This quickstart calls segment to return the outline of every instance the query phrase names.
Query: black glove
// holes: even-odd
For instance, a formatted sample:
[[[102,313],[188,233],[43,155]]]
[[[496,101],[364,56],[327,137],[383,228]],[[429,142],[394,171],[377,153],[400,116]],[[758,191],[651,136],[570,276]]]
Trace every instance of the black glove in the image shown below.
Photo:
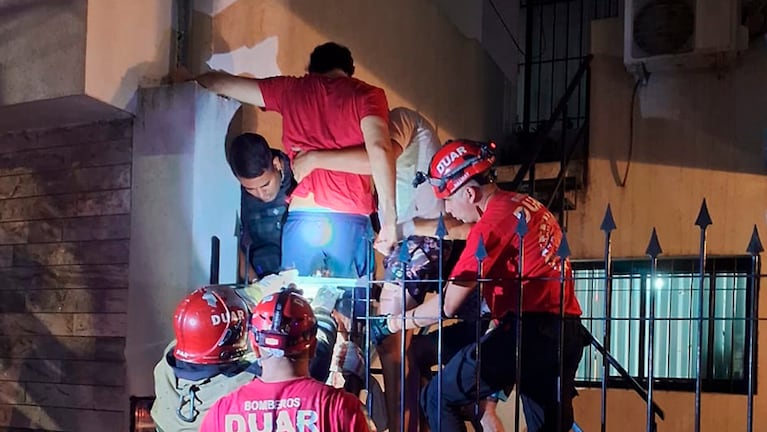
[[[376,346],[381,344],[385,338],[394,333],[389,329],[388,322],[388,316],[383,317],[379,317],[378,319],[370,320],[369,328],[371,340]]]

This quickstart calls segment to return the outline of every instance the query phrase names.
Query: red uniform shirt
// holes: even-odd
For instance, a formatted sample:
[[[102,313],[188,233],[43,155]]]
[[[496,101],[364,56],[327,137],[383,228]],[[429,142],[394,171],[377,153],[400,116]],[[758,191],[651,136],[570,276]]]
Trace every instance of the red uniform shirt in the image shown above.
[[[481,237],[485,245],[487,256],[483,261],[484,278],[503,279],[503,281],[484,282],[483,296],[495,317],[499,317],[509,311],[517,312],[519,277],[519,237],[516,233],[518,219],[516,215],[525,214],[529,230],[525,238],[525,249],[523,257],[523,277],[533,279],[523,282],[523,312],[546,312],[559,314],[561,259],[556,255],[563,235],[555,218],[541,203],[527,195],[498,190],[489,200],[485,212],[469,232],[466,246],[451,274],[451,278],[462,280],[473,280],[477,278],[478,262],[475,254]],[[571,267],[567,261],[566,272],[564,310],[567,315],[580,316],[582,312],[575,294]]]
[[[203,421],[200,432],[364,432],[369,432],[368,423],[360,402],[357,398],[341,389],[336,389],[308,377],[283,382],[269,383],[256,379],[217,401],[209,410]]]
[[[301,151],[340,149],[365,145],[359,121],[366,116],[378,116],[386,121],[388,117],[388,104],[383,90],[353,78],[342,77],[331,78],[315,74],[309,74],[302,77],[276,77],[260,80],[259,85],[264,101],[266,110],[280,112],[283,117],[283,143],[286,152],[291,160]],[[372,183],[370,176],[322,170],[315,170],[300,182],[293,192],[294,196],[305,197],[313,193],[316,204],[340,212],[367,215],[375,211]]]

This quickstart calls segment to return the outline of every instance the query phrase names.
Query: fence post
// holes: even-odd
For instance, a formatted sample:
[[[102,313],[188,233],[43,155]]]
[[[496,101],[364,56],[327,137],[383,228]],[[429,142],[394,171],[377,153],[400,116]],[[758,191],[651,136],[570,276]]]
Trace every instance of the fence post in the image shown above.
[[[402,271],[400,281],[402,290],[401,305],[401,318],[402,322],[400,346],[400,428],[406,428],[405,422],[406,394],[407,387],[406,384],[406,353],[407,315],[406,317],[407,296],[406,281],[407,269],[410,262],[410,257],[408,241],[404,239],[400,246],[400,253],[398,259],[402,267]]]
[[[437,228],[435,233],[438,239],[439,245],[438,280],[438,289],[437,287],[439,306],[440,304],[438,319],[437,364],[438,362],[437,377],[437,383],[438,401],[437,405],[438,427],[438,431],[441,430],[442,412],[442,406],[441,401],[442,395],[443,373],[443,347],[444,303],[444,289],[443,272],[444,250],[444,238],[448,233],[444,221],[444,217],[442,212],[440,212]]]
[[[475,419],[480,417],[480,399],[479,391],[481,383],[481,366],[482,362],[481,353],[482,321],[482,296],[484,284],[482,280],[484,276],[483,273],[484,269],[483,262],[487,255],[483,237],[481,234],[475,254],[477,261],[477,297],[475,331],[475,353],[477,364],[477,369],[475,379]]]
[[[750,292],[751,301],[749,315],[749,344],[748,367],[747,425],[747,432],[753,432],[753,410],[755,371],[755,353],[757,346],[756,334],[757,328],[757,285],[759,281],[760,275],[759,254],[764,251],[758,232],[755,224],[749,244],[746,250],[751,256],[751,281]]]
[[[522,211],[517,216],[519,220],[517,224],[515,232],[519,235],[518,282],[517,311],[516,315],[515,366],[515,432],[519,432],[520,420],[520,403],[521,381],[521,353],[522,331],[522,317],[524,269],[525,236],[528,232],[528,226],[524,211]]]
[[[557,421],[558,431],[562,429],[563,414],[562,410],[563,396],[564,364],[564,338],[565,316],[564,305],[565,295],[565,288],[567,269],[569,264],[568,259],[571,253],[567,239],[566,234],[563,233],[561,243],[559,247],[557,255],[559,256],[561,268],[560,277],[559,318],[558,363],[557,402],[558,400],[557,413]]]
[[[605,283],[604,292],[604,302],[603,345],[607,351],[611,351],[611,319],[612,293],[612,266],[611,241],[612,231],[617,228],[612,214],[610,203],[608,204],[600,229],[605,233],[604,254],[604,279]],[[601,387],[601,432],[606,432],[607,414],[607,392],[609,373],[609,363],[607,356],[603,356],[603,369]]]
[[[697,335],[696,360],[695,406],[694,431],[699,432],[700,430],[702,383],[702,357],[703,335],[703,312],[706,254],[707,229],[712,223],[708,210],[705,198],[704,198],[697,218],[694,224],[700,228],[699,260],[700,272],[698,300]]]
[[[651,274],[649,292],[648,354],[648,391],[646,429],[647,432],[656,432],[655,416],[653,411],[654,383],[654,347],[655,325],[655,289],[654,285],[657,274],[657,258],[662,252],[657,236],[656,228],[653,229],[649,243],[645,253],[651,258]]]
[[[211,236],[211,254],[209,280],[210,284],[214,285],[219,283],[220,257],[220,239],[216,236]]]

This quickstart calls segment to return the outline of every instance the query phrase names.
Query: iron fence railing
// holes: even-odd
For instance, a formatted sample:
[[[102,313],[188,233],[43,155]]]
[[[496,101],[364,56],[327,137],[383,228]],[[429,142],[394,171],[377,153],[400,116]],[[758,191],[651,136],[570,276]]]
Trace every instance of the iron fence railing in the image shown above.
[[[670,351],[663,346],[669,341],[668,326],[675,321],[686,328],[686,338],[681,345],[689,348],[688,369],[684,376],[695,395],[693,407],[694,432],[701,431],[702,392],[721,390],[706,385],[706,381],[717,375],[714,345],[718,344],[715,334],[722,333],[723,325],[739,326],[739,353],[723,364],[731,370],[738,361],[739,372],[727,371],[732,377],[740,378],[745,386],[747,431],[753,431],[757,367],[756,360],[759,280],[767,276],[760,273],[760,255],[764,251],[756,226],[745,248],[746,256],[724,258],[707,256],[707,232],[712,223],[705,200],[695,224],[700,229],[699,256],[673,260],[661,257],[663,253],[658,232],[652,230],[641,272],[626,270],[626,260],[615,259],[612,254],[612,239],[617,228],[608,204],[601,227],[604,234],[604,254],[599,266],[592,260],[591,266],[600,270],[586,275],[577,273],[585,268],[582,261],[573,261],[575,284],[587,282],[591,288],[579,292],[586,314],[582,318],[588,328],[589,342],[602,357],[601,374],[591,375],[600,379],[601,431],[607,430],[609,387],[631,388],[646,404],[645,422],[647,432],[657,431],[656,418],[665,419],[665,413],[656,401],[657,385],[669,376],[668,368]],[[663,302],[664,294],[680,283],[684,285],[686,312],[680,316],[673,316]],[[624,351],[616,347],[616,329],[624,323],[642,328],[644,335],[639,343],[629,343]],[[367,298],[361,299],[367,312],[354,318],[364,325],[387,317],[376,316],[371,309],[370,286],[384,281],[373,280],[372,273],[368,282],[352,281],[368,285]],[[473,253],[477,260],[477,296],[481,293],[484,284],[496,280],[483,277],[483,262],[487,254],[481,241],[477,250],[463,253]],[[625,294],[624,289],[640,303],[633,313],[624,314],[613,311],[614,301]],[[532,280],[525,273],[524,254],[518,254],[519,277],[510,282],[520,287],[516,304],[523,304],[524,287]],[[442,334],[445,317],[408,316],[403,313],[403,320],[435,319],[438,338],[438,364],[442,365]],[[527,227],[525,218],[512,218],[511,227],[519,236],[519,250],[525,250]],[[521,356],[521,333],[523,312],[516,314],[516,346],[508,352],[517,359]],[[218,274],[218,242],[214,236],[211,261],[211,273]],[[557,253],[562,260],[570,260],[571,252],[565,235]],[[520,423],[520,395],[516,392],[514,430],[518,432]],[[462,319],[478,323],[498,317],[486,316],[478,306],[475,317]],[[435,235],[441,243],[447,233],[441,219]],[[514,360],[516,383],[521,382],[522,362]],[[451,279],[443,277],[441,264],[439,278],[425,282],[435,282],[442,286]],[[373,372],[368,354],[366,367],[367,385]],[[306,282],[322,285],[325,278],[301,278]],[[439,367],[434,378],[441,384],[446,378]],[[409,265],[409,254],[404,253],[399,257],[403,267]],[[563,272],[560,281],[560,299],[564,297],[565,276]],[[641,287],[638,296],[632,294],[630,285],[635,282]],[[630,352],[633,360],[627,360],[628,368],[618,357]],[[483,355],[478,344],[475,353],[478,362],[482,362]],[[727,336],[730,346],[734,347],[736,336]],[[658,281],[671,286],[665,291],[657,285]],[[399,397],[403,407],[406,402],[404,390]],[[440,304],[444,304],[443,291],[438,289]],[[369,347],[370,333],[365,330],[365,340]],[[404,359],[406,347],[402,344],[400,354]],[[560,329],[559,346],[563,346],[562,333]],[[560,369],[563,362],[563,354],[560,348]],[[564,310],[560,306],[560,319],[564,318]],[[404,361],[399,372],[404,376]],[[595,312],[597,306],[601,307],[601,315]]]

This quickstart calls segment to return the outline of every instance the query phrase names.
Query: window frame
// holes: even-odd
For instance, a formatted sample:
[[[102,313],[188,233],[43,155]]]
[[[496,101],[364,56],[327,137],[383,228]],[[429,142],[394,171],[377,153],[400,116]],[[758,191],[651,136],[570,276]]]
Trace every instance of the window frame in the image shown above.
[[[708,312],[704,324],[707,328],[707,340],[704,344],[704,365],[706,369],[701,390],[708,393],[741,394],[745,395],[748,391],[748,368],[750,327],[747,323],[753,301],[757,302],[756,318],[758,317],[759,277],[760,272],[758,267],[756,277],[752,274],[752,257],[748,255],[728,255],[724,256],[707,256],[705,270],[706,283],[711,285],[706,289]],[[714,328],[717,320],[733,318],[716,317],[717,301],[717,278],[724,274],[730,277],[736,275],[745,279],[745,309],[741,318],[746,322],[743,343],[743,353],[742,364],[737,360],[734,351],[730,353],[730,367],[735,370],[736,365],[742,368],[743,378],[705,378],[712,376],[715,362],[707,362],[706,359],[713,358],[716,349]],[[639,279],[640,316],[647,316],[647,287],[651,271],[651,262],[649,258],[622,258],[612,260],[612,276],[629,277],[632,281]],[[695,285],[695,295],[699,287],[700,256],[680,256],[658,257],[657,274],[667,276],[692,274],[692,280]],[[604,260],[573,259],[571,262],[576,280],[588,280],[596,286],[588,295],[593,305],[594,293],[604,293]],[[630,351],[630,361],[636,361],[638,373],[632,377],[643,386],[647,387],[645,345],[646,325],[638,325],[639,336],[638,349]],[[654,388],[661,390],[695,392],[695,378],[672,378],[655,376]],[[594,353],[599,362],[592,373],[595,378],[591,380],[576,379],[576,386],[590,388],[601,387],[602,356],[592,346],[586,346],[583,361],[590,361],[586,353]],[[610,366],[611,376],[607,379],[609,388],[630,388],[629,384]],[[600,310],[594,310],[590,306],[591,315],[581,317],[588,330],[590,320],[602,320],[603,305],[599,302]],[[601,276],[578,277],[577,272],[581,270],[602,271]],[[755,355],[754,374],[753,378],[756,389],[758,362]],[[616,337],[614,325],[610,335],[613,344]],[[613,317],[615,314],[615,290],[613,296]],[[601,331],[594,337],[602,343]],[[694,343],[689,357],[694,361]],[[689,318],[689,322],[694,326],[695,318]],[[629,322],[637,318],[630,314]],[[758,324],[755,336],[758,341]],[[621,365],[630,371],[629,365]],[[625,333],[631,334],[630,326]],[[695,316],[697,311],[692,311],[691,316]],[[756,290],[751,289],[756,282]],[[755,291],[756,299],[751,298]]]

